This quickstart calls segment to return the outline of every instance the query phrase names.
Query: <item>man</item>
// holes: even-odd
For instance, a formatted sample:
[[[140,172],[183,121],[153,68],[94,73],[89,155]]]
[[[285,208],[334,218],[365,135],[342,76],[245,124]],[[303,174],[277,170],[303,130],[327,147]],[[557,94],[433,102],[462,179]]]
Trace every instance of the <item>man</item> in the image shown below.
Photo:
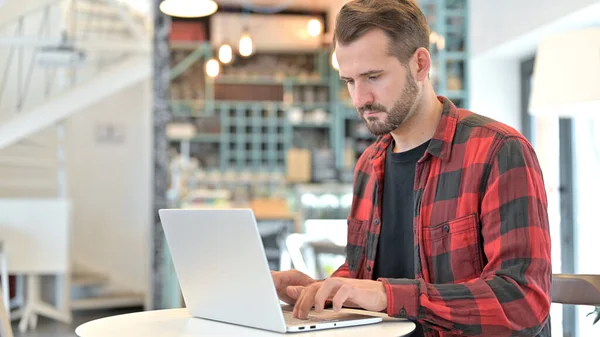
[[[329,303],[337,310],[344,306],[387,312],[389,316],[406,318],[417,322],[416,336],[551,336],[549,322],[551,267],[547,201],[541,172],[534,150],[524,137],[512,128],[455,106],[446,98],[436,96],[428,76],[431,66],[428,25],[424,16],[415,3],[409,0],[355,0],[343,6],[336,20],[334,40],[340,76],[346,83],[354,105],[372,133],[380,137],[361,156],[356,164],[353,202],[348,222],[347,260],[328,280],[316,281],[298,271],[274,272],[273,278],[281,299],[294,305],[294,316],[305,319],[313,306],[318,313]]]

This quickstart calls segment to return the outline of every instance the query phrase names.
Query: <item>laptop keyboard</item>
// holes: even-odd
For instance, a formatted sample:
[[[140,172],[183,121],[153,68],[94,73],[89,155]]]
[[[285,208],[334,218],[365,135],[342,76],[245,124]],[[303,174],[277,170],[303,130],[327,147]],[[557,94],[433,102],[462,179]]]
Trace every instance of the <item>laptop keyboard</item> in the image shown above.
[[[338,321],[343,318],[348,316],[348,314],[337,313],[333,311],[324,311],[320,313],[312,313],[308,315],[308,319],[304,320],[302,319],[294,318],[292,312],[284,311],[283,313],[285,321],[289,325],[306,325],[312,322],[315,323],[324,323]]]

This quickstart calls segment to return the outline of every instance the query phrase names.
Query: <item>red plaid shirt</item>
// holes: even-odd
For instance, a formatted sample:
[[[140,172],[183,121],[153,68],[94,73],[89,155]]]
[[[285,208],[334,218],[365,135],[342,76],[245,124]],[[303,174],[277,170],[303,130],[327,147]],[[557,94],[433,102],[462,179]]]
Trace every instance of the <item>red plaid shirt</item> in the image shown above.
[[[447,98],[439,97],[444,106],[442,117],[426,152],[416,165],[414,189],[414,225],[415,279],[381,279],[387,292],[388,305],[387,312],[390,316],[407,318],[422,323],[427,337],[446,336],[550,336],[549,311],[550,307],[551,253],[546,197],[542,174],[534,150],[523,136],[508,126],[463,109],[458,109]],[[348,222],[348,238],[346,262],[332,276],[372,279],[378,240],[381,229],[381,207],[386,149],[393,139],[385,134],[367,149],[356,165],[354,184],[354,197]]]

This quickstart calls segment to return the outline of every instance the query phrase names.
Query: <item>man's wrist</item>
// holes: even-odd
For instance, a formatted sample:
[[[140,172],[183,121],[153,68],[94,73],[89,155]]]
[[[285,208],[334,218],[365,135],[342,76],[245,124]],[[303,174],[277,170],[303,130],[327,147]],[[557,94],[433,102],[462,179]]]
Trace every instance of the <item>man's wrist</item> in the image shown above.
[[[377,311],[382,312],[387,312],[388,306],[388,301],[389,295],[386,286],[383,281],[379,280],[378,280],[381,286],[380,293],[380,300],[382,304],[382,308],[379,310]]]
[[[412,279],[394,279],[380,278],[377,280],[382,282],[386,290],[387,300],[387,314],[392,317],[399,317],[403,318],[412,317],[418,317],[420,304],[419,297],[419,281]]]

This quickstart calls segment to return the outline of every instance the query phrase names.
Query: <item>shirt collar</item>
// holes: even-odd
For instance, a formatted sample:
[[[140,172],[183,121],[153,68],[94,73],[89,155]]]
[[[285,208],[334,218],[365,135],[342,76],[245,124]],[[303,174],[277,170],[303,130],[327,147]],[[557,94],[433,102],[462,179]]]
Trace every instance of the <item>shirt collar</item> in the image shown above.
[[[458,120],[457,107],[447,98],[443,96],[438,96],[438,99],[443,105],[442,115],[428,147],[426,153],[445,161],[449,159],[451,154],[452,146]],[[372,153],[371,159],[375,159],[385,154],[386,148],[390,145],[393,139],[390,133],[385,135],[381,136],[376,140],[374,150]]]

